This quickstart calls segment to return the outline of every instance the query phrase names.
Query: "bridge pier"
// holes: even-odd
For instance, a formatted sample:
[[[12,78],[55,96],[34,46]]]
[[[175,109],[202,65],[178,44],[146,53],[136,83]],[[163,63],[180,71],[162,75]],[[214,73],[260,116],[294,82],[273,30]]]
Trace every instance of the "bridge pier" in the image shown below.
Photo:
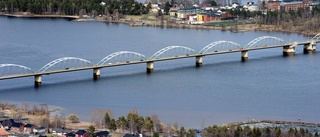
[[[198,67],[202,66],[203,58],[202,56],[196,56],[196,67]]]
[[[40,87],[42,84],[42,76],[40,75],[35,75],[35,79],[34,83],[35,87]]]
[[[306,53],[315,52],[316,50],[316,42],[315,41],[311,41],[309,44],[305,44],[304,47],[304,53]]]
[[[286,56],[294,55],[295,53],[295,48],[298,44],[296,42],[291,45],[289,46],[284,46],[283,49],[283,55]]]
[[[243,62],[248,60],[248,51],[246,50],[242,51],[241,52],[241,59]]]
[[[100,68],[94,68],[93,71],[93,79],[96,80],[100,79]]]
[[[152,60],[151,62],[147,62],[147,67],[146,70],[147,68],[147,73],[152,73],[154,68],[154,62]]]

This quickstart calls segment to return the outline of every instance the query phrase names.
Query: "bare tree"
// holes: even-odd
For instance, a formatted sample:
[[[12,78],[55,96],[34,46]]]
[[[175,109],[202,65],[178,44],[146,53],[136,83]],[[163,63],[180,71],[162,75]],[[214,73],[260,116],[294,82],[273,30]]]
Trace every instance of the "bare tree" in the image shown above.
[[[155,132],[159,132],[161,129],[160,120],[159,120],[157,115],[155,114],[151,116],[151,118],[153,122],[153,129],[154,127],[153,131]]]
[[[110,110],[102,109],[96,109],[92,111],[90,115],[91,121],[97,128],[101,128],[104,127],[104,122],[105,124],[104,118],[106,113],[109,112],[108,114],[112,114],[111,111]],[[112,117],[111,115],[110,117]]]
[[[25,113],[28,113],[29,108],[29,104],[27,103],[22,103],[22,108]]]

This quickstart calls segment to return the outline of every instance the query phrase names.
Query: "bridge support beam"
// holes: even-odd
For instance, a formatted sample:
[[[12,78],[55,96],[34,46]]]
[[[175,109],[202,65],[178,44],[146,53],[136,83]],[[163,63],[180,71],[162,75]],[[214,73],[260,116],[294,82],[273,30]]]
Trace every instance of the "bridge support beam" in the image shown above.
[[[295,47],[299,44],[295,43],[291,44],[293,45],[288,46],[284,46],[283,49],[283,55],[286,56],[294,55],[295,53]]]
[[[93,71],[93,79],[96,80],[100,79],[100,68],[94,68]]]
[[[154,69],[154,62],[152,60],[151,62],[147,62],[147,67],[146,70],[147,68],[147,73],[152,73]]]
[[[203,56],[196,56],[196,67],[198,67],[202,66],[203,58]]]
[[[248,59],[248,51],[246,49],[245,51],[241,51],[241,60],[243,61],[247,61]]]
[[[311,41],[309,44],[305,44],[304,47],[304,53],[306,53],[315,52],[316,50],[316,42],[315,41]]]
[[[42,84],[42,76],[40,75],[35,75],[35,79],[34,84],[35,87],[40,87]]]

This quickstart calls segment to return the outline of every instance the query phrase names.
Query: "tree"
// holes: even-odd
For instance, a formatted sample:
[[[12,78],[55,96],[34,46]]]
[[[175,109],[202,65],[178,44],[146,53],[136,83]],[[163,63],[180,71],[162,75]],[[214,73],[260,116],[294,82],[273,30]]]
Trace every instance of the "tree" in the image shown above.
[[[196,131],[196,129],[189,129],[187,133],[187,137],[195,137]]]
[[[92,125],[90,125],[87,130],[88,132],[88,136],[91,137],[95,137],[95,127]]]
[[[153,8],[151,6],[151,2],[149,2],[146,8],[147,13],[149,13],[151,8]]]
[[[157,132],[155,132],[152,137],[159,137],[159,133]]]
[[[79,117],[75,114],[69,114],[67,119],[72,123],[76,123],[80,122]]]
[[[281,129],[277,127],[276,126],[274,133],[275,131],[275,135],[278,137],[280,137],[281,133]]]
[[[92,111],[90,115],[91,122],[94,123],[97,128],[102,128],[105,123],[104,116],[105,118],[105,116],[107,112],[109,116],[112,117],[111,114],[112,116],[112,111],[110,110],[100,109],[96,109]]]
[[[183,126],[178,130],[175,132],[179,135],[177,136],[184,137],[186,135],[186,131],[184,127]]]
[[[160,131],[161,125],[160,124],[160,120],[159,120],[157,115],[153,115],[152,114],[151,119],[153,122],[153,131],[156,132]]]
[[[108,129],[112,131],[118,130],[117,129],[117,127],[115,119],[111,119],[108,125]]]
[[[171,6],[169,2],[166,2],[165,4],[164,11],[167,16],[169,13],[170,8]]]
[[[136,109],[134,109],[130,111],[127,116],[127,119],[129,123],[130,130],[132,133],[136,133],[136,131],[139,133],[141,133],[141,129],[142,129],[144,123],[144,119],[143,117],[138,115],[138,113]]]
[[[144,125],[143,126],[147,131],[151,132],[151,131],[153,127],[153,120],[152,122],[151,117],[147,116],[145,119]]]
[[[107,128],[109,124],[111,120],[111,119],[108,113],[109,112],[106,112],[104,117],[104,121]]]
[[[116,122],[117,127],[122,129],[122,131],[123,133],[126,128],[128,124],[128,122],[124,116],[121,116],[121,118],[120,116]]]

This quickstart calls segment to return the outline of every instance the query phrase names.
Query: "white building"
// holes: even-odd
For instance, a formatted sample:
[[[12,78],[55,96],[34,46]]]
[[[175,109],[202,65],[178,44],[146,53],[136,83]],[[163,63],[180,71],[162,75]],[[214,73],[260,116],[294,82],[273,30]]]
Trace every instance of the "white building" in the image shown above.
[[[259,11],[259,6],[257,5],[252,5],[248,7],[248,10],[252,12],[253,11]]]

